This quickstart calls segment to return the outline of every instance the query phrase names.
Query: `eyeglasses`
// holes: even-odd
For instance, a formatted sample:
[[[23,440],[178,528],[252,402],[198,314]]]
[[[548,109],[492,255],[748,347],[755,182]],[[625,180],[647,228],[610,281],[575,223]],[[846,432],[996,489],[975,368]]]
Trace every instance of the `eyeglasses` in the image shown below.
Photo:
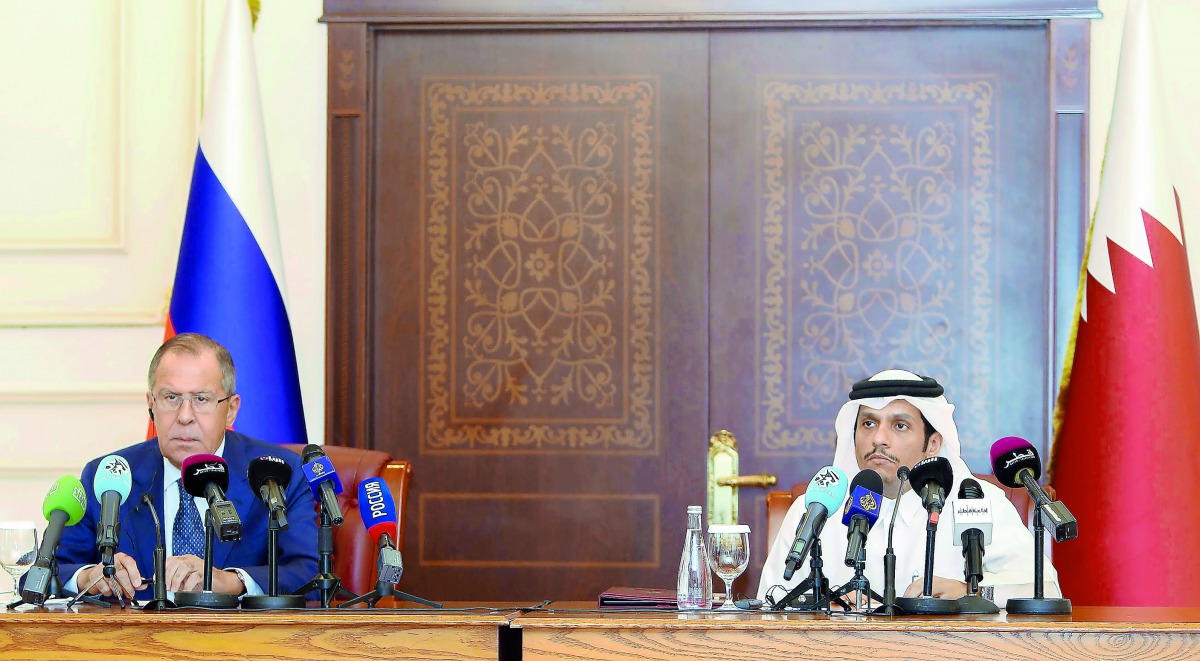
[[[225,402],[235,395],[231,394],[218,400],[212,394],[202,393],[189,396],[170,392],[164,392],[152,399],[162,411],[176,411],[180,409],[185,401],[190,401],[194,412],[202,414],[214,413],[218,404]]]

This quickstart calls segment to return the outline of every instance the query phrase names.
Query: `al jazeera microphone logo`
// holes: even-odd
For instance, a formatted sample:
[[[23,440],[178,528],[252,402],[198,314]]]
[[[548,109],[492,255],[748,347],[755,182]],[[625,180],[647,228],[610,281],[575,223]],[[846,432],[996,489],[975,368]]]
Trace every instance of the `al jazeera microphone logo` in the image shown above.
[[[862,495],[859,500],[859,504],[862,509],[869,512],[878,509],[879,505],[872,493],[869,491]]]

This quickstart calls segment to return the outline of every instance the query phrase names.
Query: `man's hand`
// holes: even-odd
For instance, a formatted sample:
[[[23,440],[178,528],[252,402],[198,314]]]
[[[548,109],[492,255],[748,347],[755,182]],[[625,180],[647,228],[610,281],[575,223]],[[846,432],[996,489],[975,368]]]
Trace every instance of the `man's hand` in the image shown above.
[[[166,558],[165,570],[167,591],[199,591],[203,589],[204,560],[191,554],[179,556],[173,556]],[[212,589],[213,593],[221,593],[239,595],[244,591],[245,587],[237,573],[214,568]]]
[[[133,558],[125,553],[117,552],[114,556],[115,577],[127,594],[132,595],[142,586],[143,578]],[[107,597],[115,596],[108,580],[96,581],[103,575],[104,565],[98,564],[81,571],[77,577],[77,587],[81,590],[86,589],[90,586],[89,594],[100,594]]]
[[[934,576],[932,583],[932,596],[947,599],[957,599],[967,594],[967,584],[960,581]],[[923,578],[918,576],[917,580],[913,581],[904,592],[904,597],[917,597],[923,594]]]

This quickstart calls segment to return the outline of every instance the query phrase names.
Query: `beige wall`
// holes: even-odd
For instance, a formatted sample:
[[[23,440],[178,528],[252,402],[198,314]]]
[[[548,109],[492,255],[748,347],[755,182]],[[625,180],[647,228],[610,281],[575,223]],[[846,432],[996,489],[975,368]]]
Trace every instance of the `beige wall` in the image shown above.
[[[40,519],[40,504],[48,484],[64,473],[77,474],[86,460],[135,441],[144,435],[144,365],[161,338],[163,317],[174,269],[196,143],[203,85],[224,7],[222,0],[0,0],[0,59],[8,63],[0,77],[6,100],[0,115],[0,519]],[[289,300],[310,441],[321,442],[324,425],[325,124],[326,30],[319,22],[321,0],[264,0],[255,40]],[[1200,127],[1184,120],[1200,112],[1200,58],[1188,29],[1200,23],[1200,4],[1189,0],[1155,0],[1170,118],[1176,128],[1186,232],[1199,237],[1195,212],[1200,191]],[[1091,191],[1095,194],[1113,90],[1125,0],[1101,0],[1105,18],[1093,24]],[[1200,275],[1200,250],[1194,250],[1193,272]]]
[[[77,474],[86,460],[145,438],[145,366],[162,337],[197,141],[203,87],[225,5],[224,0],[1,0],[0,5],[0,83],[5,101],[0,107],[0,520],[25,519],[41,521],[40,504],[51,481],[64,474]],[[255,41],[289,301],[310,441],[321,442],[324,425],[325,101],[326,27],[319,23],[321,0],[263,0]]]

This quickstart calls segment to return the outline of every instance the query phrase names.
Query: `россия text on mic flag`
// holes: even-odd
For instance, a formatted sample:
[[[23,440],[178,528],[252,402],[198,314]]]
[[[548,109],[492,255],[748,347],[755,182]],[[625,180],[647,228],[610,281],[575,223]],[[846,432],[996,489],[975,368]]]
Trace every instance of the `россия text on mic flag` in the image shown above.
[[[1200,341],[1182,224],[1180,200],[1187,201],[1191,192],[1176,190],[1168,158],[1166,130],[1148,2],[1133,0],[1127,10],[1115,95],[1098,196],[1081,277],[1079,304],[1059,398],[1049,479],[1063,502],[1070,503],[1079,523],[1079,539],[1053,547],[1054,559],[1064,596],[1081,606],[1200,606],[1200,564],[1193,558],[1200,545],[1200,527],[1180,515],[1200,497],[1200,436]]]
[[[218,42],[204,109],[185,222],[165,332],[168,338],[178,333],[194,332],[206,334],[229,349],[236,367],[236,390],[243,400],[235,425],[241,433],[279,443],[307,443],[294,345],[286,305],[283,266],[254,55],[250,14],[245,0],[228,0]]]

